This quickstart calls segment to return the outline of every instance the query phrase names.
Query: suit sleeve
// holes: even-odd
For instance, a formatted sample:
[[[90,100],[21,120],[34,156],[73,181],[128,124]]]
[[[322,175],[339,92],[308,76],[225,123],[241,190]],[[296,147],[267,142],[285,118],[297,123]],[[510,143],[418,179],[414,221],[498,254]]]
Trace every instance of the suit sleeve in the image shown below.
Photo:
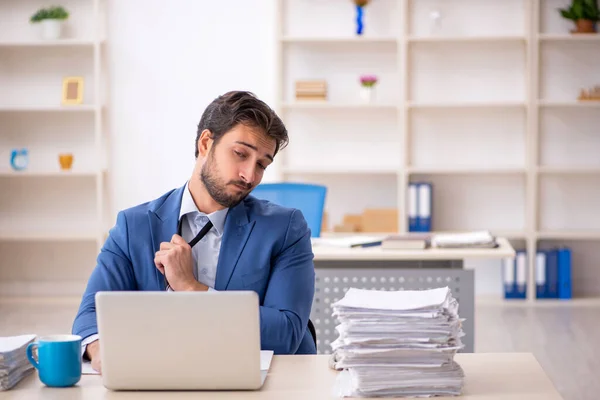
[[[304,336],[310,315],[315,287],[315,275],[310,230],[300,210],[295,210],[291,215],[283,246],[274,261],[270,278],[263,304],[260,308],[261,344],[263,349],[273,349],[275,354],[295,354]]]
[[[98,333],[96,317],[95,294],[100,291],[135,290],[136,284],[128,248],[129,240],[127,222],[125,214],[121,211],[117,217],[116,225],[111,231],[97,258],[97,264],[90,277],[78,311],[73,324],[72,333],[85,338]]]

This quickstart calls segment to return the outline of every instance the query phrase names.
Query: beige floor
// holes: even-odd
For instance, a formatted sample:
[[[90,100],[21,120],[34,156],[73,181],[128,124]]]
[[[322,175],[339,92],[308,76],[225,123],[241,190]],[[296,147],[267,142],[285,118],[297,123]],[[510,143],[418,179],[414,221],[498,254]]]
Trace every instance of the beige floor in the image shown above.
[[[600,301],[574,301],[570,303],[546,303],[529,307],[521,303],[508,304],[502,301],[480,300],[476,307],[476,352],[532,352],[536,357],[565,400],[578,400],[597,399],[600,392],[600,380],[597,375],[600,370],[600,345],[598,341],[600,329]],[[42,302],[27,300],[5,300],[0,300],[0,336],[28,333],[34,333],[40,335],[58,333],[69,333],[77,308],[77,299],[46,299]]]

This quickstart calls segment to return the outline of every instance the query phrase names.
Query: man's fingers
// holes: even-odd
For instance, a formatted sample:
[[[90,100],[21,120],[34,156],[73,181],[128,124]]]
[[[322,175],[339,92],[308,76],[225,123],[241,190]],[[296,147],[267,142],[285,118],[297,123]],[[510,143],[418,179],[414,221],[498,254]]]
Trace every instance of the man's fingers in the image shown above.
[[[188,245],[188,243],[180,236],[176,234],[172,236],[171,242],[172,244],[181,245]]]
[[[101,368],[101,362],[99,358],[97,356],[93,361],[92,359],[91,365],[93,369],[101,374],[102,373]]]
[[[163,256],[162,256],[158,254],[162,252],[157,252],[155,256],[154,261],[155,265],[160,272],[164,275],[165,274],[164,267],[162,260]]]
[[[160,245],[160,250],[168,250],[174,247],[173,243],[166,242],[162,242]]]

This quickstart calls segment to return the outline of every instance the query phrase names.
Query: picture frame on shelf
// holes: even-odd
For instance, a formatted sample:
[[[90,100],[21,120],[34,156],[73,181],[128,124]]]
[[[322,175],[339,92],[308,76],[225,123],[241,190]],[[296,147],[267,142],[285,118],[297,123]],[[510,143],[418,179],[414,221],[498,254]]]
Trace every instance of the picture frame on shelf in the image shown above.
[[[66,77],[63,79],[62,92],[62,105],[75,105],[82,104],[83,100],[84,83],[84,79],[81,77]]]

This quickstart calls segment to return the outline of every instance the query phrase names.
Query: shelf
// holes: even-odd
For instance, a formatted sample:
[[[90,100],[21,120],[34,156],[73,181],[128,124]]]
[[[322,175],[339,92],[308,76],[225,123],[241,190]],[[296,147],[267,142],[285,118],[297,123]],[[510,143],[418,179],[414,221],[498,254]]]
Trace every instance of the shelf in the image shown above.
[[[576,41],[590,42],[598,41],[600,44],[600,34],[540,34],[538,37],[540,41]]]
[[[94,241],[98,239],[99,235],[93,232],[0,232],[0,241],[4,242],[9,241],[46,242],[71,242]]]
[[[493,42],[526,42],[526,36],[514,35],[508,35],[504,36],[500,35],[501,36],[413,36],[408,38],[408,41],[414,43],[465,43],[476,42],[480,43]]]
[[[600,108],[600,101],[565,101],[561,102],[559,101],[555,101],[539,100],[539,106],[547,108]]]
[[[445,175],[496,175],[519,174],[525,174],[526,172],[525,168],[511,167],[495,167],[491,168],[485,167],[409,167],[407,171],[411,174]]]
[[[323,175],[328,174],[359,174],[363,175],[374,174],[378,174],[383,175],[388,174],[396,174],[399,172],[399,168],[393,167],[381,167],[339,166],[296,166],[294,167],[284,167],[283,172],[287,174],[319,174]]]
[[[85,105],[55,106],[24,106],[0,105],[0,112],[91,112],[95,111],[99,108],[94,105]]]
[[[600,176],[600,167],[582,167],[576,166],[572,167],[566,166],[542,166],[538,167],[539,174],[558,175],[579,175],[596,174]]]
[[[285,103],[281,106],[286,109],[320,109],[343,110],[361,110],[365,109],[372,110],[383,110],[396,111],[400,108],[395,104],[359,103],[341,103],[319,102],[311,102],[308,101],[304,102],[297,102]]]
[[[287,36],[280,39],[284,43],[313,44],[343,44],[347,43],[368,44],[397,44],[398,40],[394,37],[293,37]]]
[[[7,170],[3,171],[0,171],[0,177],[58,177],[62,178],[77,177],[96,177],[101,173],[98,171],[76,171],[78,170],[66,171],[53,170],[45,171],[33,171],[29,170],[21,171],[16,171]]]
[[[572,240],[593,240],[600,239],[600,231],[566,231],[537,231],[537,238],[540,239]]]
[[[455,109],[464,108],[469,109],[492,108],[524,108],[527,104],[524,102],[514,102],[508,101],[490,102],[486,101],[478,102],[472,101],[474,102],[440,103],[422,103],[408,102],[407,104],[408,108],[417,109]]]
[[[0,48],[6,47],[10,48],[27,47],[78,47],[93,46],[97,43],[103,43],[103,41],[88,40],[82,39],[62,39],[60,40],[43,40],[13,41],[0,41]]]

